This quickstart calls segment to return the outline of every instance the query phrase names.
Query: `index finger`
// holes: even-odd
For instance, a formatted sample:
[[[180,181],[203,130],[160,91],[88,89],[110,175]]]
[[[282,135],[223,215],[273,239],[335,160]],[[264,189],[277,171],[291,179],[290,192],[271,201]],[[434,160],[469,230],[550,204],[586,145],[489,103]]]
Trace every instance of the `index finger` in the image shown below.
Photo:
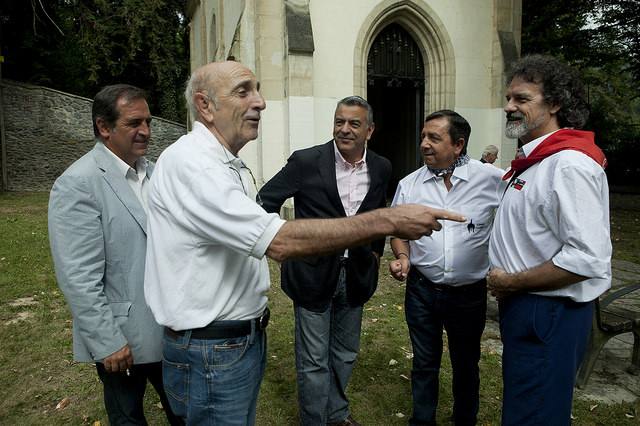
[[[436,219],[449,220],[459,222],[465,222],[467,221],[466,217],[458,213],[447,210],[434,208],[429,207],[430,212]]]

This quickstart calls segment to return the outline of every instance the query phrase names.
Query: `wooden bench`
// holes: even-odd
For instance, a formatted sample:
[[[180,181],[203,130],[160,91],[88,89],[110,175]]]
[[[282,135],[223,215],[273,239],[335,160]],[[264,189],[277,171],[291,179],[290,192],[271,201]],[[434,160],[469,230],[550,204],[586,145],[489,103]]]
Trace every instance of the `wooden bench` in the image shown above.
[[[629,332],[633,333],[634,341],[631,360],[633,369],[640,372],[640,311],[635,311],[616,304],[612,305],[615,300],[622,298],[630,293],[640,289],[640,283],[623,287],[601,299],[596,299],[592,329],[585,357],[579,369],[576,384],[580,388],[585,387],[601,350],[609,339],[617,335]]]

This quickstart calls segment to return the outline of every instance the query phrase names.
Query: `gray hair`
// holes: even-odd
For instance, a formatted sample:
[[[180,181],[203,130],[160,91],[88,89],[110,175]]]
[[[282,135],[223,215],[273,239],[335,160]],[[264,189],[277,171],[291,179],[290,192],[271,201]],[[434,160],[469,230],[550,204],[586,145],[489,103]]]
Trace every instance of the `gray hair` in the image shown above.
[[[349,106],[358,106],[367,109],[367,122],[369,126],[374,123],[373,118],[373,110],[370,104],[363,98],[359,96],[349,96],[342,99],[337,103],[336,110],[342,105]]]
[[[484,150],[482,154],[481,158],[485,158],[487,154],[492,154],[497,156],[499,149],[494,145],[487,145]]]
[[[193,72],[187,82],[184,94],[187,106],[192,122],[198,118],[198,112],[194,100],[194,94],[200,92],[206,93],[208,98],[215,104],[215,95],[213,85],[211,82],[211,78],[207,72],[203,72],[202,67]]]

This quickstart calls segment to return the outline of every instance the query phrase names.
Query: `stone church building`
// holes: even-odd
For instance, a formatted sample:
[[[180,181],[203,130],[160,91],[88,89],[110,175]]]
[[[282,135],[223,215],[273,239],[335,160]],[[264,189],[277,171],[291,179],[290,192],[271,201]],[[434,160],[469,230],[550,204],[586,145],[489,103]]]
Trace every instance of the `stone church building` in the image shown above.
[[[422,165],[418,147],[424,117],[435,110],[446,108],[456,110],[470,122],[472,129],[468,153],[478,160],[486,144],[493,144],[501,148],[497,165],[506,168],[515,151],[515,141],[504,138],[504,72],[520,53],[521,14],[522,0],[188,0],[186,17],[190,22],[191,69],[209,62],[233,57],[256,72],[267,107],[262,116],[259,139],[246,145],[240,155],[252,169],[259,183],[266,181],[280,169],[294,150],[326,142],[332,138],[333,116],[337,100],[353,94],[366,98],[373,106],[376,129],[368,147],[390,159],[394,169],[391,192],[398,180]]]

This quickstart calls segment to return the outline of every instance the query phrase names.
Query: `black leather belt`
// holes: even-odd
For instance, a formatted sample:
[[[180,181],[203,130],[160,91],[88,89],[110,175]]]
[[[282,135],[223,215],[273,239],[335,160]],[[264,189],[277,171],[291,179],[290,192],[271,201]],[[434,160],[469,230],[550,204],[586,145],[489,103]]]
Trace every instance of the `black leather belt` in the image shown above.
[[[486,279],[482,279],[478,281],[470,284],[468,284],[455,286],[446,284],[437,284],[432,282],[428,285],[435,287],[434,288],[439,291],[444,291],[457,293],[461,293],[471,291],[476,289],[479,287],[486,287]]]
[[[438,291],[444,291],[449,292],[460,293],[474,290],[479,287],[486,287],[486,279],[482,279],[473,283],[457,286],[448,284],[444,284],[434,283],[427,278],[421,273],[414,268],[409,271],[410,276],[412,274],[420,281],[421,281],[430,287]]]
[[[234,320],[214,321],[207,325],[201,328],[176,331],[167,327],[164,330],[166,335],[176,338],[184,335],[191,330],[191,337],[197,339],[220,339],[240,337],[251,334],[252,323],[256,331],[266,329],[271,314],[268,307],[260,317],[249,320]]]

